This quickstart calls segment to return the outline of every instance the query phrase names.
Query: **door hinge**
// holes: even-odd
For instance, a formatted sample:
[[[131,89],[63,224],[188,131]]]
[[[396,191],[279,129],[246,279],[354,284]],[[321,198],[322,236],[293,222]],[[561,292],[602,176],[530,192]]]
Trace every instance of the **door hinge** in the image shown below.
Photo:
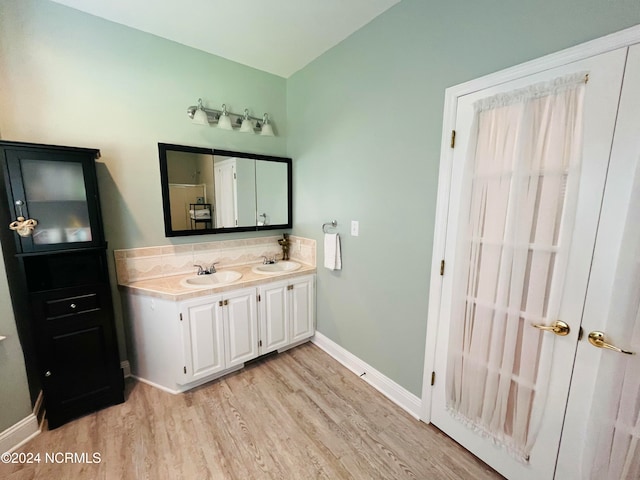
[[[234,171],[234,179],[237,179],[236,173]]]
[[[584,332],[582,327],[580,327],[579,330],[578,337],[578,341],[580,341],[582,339],[583,335]]]
[[[181,312],[179,315],[180,321],[183,321],[183,316]]]
[[[441,260],[440,269],[440,275],[443,276],[445,271],[445,259]]]
[[[431,377],[431,385],[432,387],[435,383],[435,379],[436,375],[435,371],[433,371]]]
[[[456,132],[457,131],[453,130],[451,132],[451,138],[450,147],[453,148],[455,147]]]
[[[186,366],[184,366],[183,369],[184,374],[188,373],[187,372]]]
[[[258,294],[257,299],[258,302],[262,301],[261,300],[261,296],[262,295]]]
[[[259,345],[257,346],[262,347],[262,340],[259,340]]]

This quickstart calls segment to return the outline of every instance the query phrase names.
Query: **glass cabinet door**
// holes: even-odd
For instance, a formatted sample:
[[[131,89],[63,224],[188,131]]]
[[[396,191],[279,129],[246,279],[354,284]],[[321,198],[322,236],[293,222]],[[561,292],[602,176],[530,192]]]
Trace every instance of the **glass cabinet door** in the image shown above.
[[[99,219],[94,161],[92,156],[75,152],[64,153],[32,152],[26,150],[7,152],[8,165],[15,215],[36,220],[37,224],[31,236],[19,237],[23,252],[35,251],[56,250],[98,245],[103,243]]]

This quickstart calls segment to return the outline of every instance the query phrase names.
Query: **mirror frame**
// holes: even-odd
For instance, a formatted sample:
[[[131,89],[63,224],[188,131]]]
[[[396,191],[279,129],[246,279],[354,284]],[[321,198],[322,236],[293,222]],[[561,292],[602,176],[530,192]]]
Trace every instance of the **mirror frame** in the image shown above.
[[[165,236],[168,237],[216,234],[225,233],[282,229],[292,229],[292,159],[290,158],[210,148],[162,143],[158,143],[163,212]],[[171,220],[167,155],[167,151],[176,151],[190,153],[216,155],[283,163],[287,164],[287,223],[262,226],[257,226],[257,204],[256,207],[256,225],[227,228],[215,228],[192,230],[173,230]]]

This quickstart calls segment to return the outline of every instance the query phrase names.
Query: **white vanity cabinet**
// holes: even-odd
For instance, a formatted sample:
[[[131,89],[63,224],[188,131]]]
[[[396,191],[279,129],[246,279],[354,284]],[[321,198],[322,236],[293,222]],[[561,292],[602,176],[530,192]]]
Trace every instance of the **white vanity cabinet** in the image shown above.
[[[256,292],[254,287],[218,295],[208,296],[180,302],[180,314],[184,357],[183,374],[176,383],[185,384],[194,382],[239,365],[258,356],[258,338],[256,308]]]
[[[310,275],[302,277],[268,283],[258,287],[259,297],[261,345],[259,353],[263,354],[282,349],[296,344],[311,337],[315,330],[315,275]]]
[[[315,324],[315,275],[311,274],[280,281],[266,280],[257,286],[174,301],[141,292],[126,291],[122,297],[127,319],[130,363],[133,377],[172,393],[179,393],[243,367],[244,363],[266,353],[285,349],[307,340],[313,335]]]
[[[237,366],[258,356],[258,320],[256,310],[256,288],[250,288],[233,292],[225,296],[222,302],[223,306],[225,333],[225,362],[227,368]]]
[[[219,305],[222,296],[207,297],[181,302],[180,307],[181,331],[183,360],[182,372],[178,374],[177,383],[184,384],[199,380],[225,370],[225,361],[224,348],[225,342],[222,309]]]

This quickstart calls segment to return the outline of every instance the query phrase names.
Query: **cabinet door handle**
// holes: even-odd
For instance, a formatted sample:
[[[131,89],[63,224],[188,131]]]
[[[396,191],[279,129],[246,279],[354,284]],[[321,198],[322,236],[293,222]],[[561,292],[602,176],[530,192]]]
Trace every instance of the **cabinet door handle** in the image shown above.
[[[70,306],[71,309],[76,309],[77,307],[78,306],[74,303],[71,303]]]
[[[49,377],[51,376],[51,372],[50,371],[46,371],[44,375],[45,377]]]

